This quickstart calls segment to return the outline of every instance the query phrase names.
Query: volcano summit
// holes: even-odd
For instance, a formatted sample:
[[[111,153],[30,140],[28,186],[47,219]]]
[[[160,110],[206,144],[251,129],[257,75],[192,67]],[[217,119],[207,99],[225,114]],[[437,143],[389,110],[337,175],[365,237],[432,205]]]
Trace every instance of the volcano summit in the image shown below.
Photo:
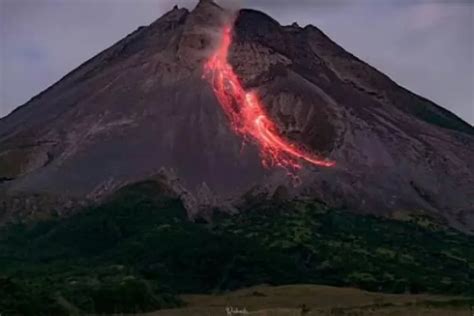
[[[61,201],[102,198],[126,184],[162,174],[172,189],[193,200],[197,210],[199,205],[235,201],[245,194],[264,191],[271,196],[278,188],[285,188],[290,195],[315,198],[328,204],[381,215],[399,211],[422,211],[444,219],[459,229],[474,229],[474,128],[447,110],[401,87],[386,76],[341,48],[314,26],[283,26],[262,12],[244,9],[236,13],[234,19],[222,8],[211,1],[200,1],[193,11],[176,7],[147,27],[142,27],[82,65],[0,121],[0,200],[3,206],[2,221],[11,220],[19,209],[28,213],[44,211],[39,200]],[[222,66],[219,51],[224,29],[229,37]],[[221,81],[223,66],[233,76]],[[300,180],[295,187],[289,172]]]

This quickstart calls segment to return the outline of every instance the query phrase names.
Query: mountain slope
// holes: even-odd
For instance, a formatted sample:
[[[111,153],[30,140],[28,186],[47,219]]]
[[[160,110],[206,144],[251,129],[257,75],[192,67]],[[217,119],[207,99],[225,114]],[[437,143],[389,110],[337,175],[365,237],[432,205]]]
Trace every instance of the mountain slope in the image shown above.
[[[14,210],[32,208],[23,196],[35,193],[78,199],[105,196],[127,183],[149,177],[161,172],[176,175],[183,190],[195,200],[195,204],[218,204],[229,198],[235,199],[252,189],[272,191],[283,185],[291,195],[310,196],[334,206],[347,206],[360,211],[382,214],[398,211],[422,210],[445,219],[453,225],[462,229],[474,227],[474,159],[474,128],[450,112],[400,87],[384,75],[346,52],[315,27],[282,26],[262,12],[242,9],[236,16],[229,60],[245,87],[258,93],[282,135],[312,152],[321,154],[336,162],[335,168],[320,168],[305,164],[297,174],[302,184],[294,188],[285,170],[275,167],[266,168],[261,165],[258,147],[251,142],[242,147],[242,139],[233,133],[208,82],[201,77],[203,64],[216,45],[216,38],[229,15],[211,1],[201,1],[193,11],[175,8],[147,27],[143,27],[79,67],[54,85],[0,121],[0,176],[3,205],[3,220],[10,219]]]

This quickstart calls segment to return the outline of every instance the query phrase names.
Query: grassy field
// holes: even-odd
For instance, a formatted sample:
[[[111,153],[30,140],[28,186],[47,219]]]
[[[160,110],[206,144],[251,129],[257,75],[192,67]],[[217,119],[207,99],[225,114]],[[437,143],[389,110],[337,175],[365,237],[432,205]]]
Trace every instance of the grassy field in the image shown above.
[[[141,314],[148,316],[210,316],[227,315],[225,307],[233,307],[240,310],[246,309],[249,315],[287,316],[300,315],[310,316],[315,315],[350,315],[354,316],[364,315],[419,316],[423,315],[456,316],[471,316],[470,306],[473,302],[472,298],[439,295],[385,294],[369,292],[353,288],[343,288],[315,285],[289,285],[285,286],[257,286],[219,295],[181,295],[181,299],[188,304],[186,308],[159,311],[153,313]]]

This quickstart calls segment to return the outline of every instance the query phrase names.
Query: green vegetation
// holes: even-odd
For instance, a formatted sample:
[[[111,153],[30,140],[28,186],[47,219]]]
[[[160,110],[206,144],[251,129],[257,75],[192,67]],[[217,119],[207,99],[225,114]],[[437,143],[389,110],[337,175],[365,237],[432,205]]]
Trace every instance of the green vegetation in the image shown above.
[[[363,289],[395,293],[417,293],[421,292],[474,295],[474,238],[437,225],[428,225],[424,217],[421,225],[417,220],[399,221],[359,215],[342,210],[330,209],[316,202],[300,201],[276,201],[258,200],[242,205],[240,214],[231,216],[216,211],[211,224],[201,219],[195,222],[187,220],[186,213],[180,201],[164,193],[158,182],[147,181],[124,188],[102,205],[85,210],[69,218],[49,220],[32,224],[17,224],[4,228],[0,235],[0,310],[5,315],[20,313],[26,315],[51,315],[88,313],[139,312],[180,306],[184,303],[175,295],[182,293],[216,293],[258,284],[283,284],[310,283],[340,286],[355,286]]]

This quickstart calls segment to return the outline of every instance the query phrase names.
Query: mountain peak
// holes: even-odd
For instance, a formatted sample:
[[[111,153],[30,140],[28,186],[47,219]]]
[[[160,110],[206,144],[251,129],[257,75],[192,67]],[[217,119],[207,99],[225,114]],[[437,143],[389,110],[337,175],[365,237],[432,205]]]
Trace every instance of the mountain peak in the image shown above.
[[[207,5],[218,6],[215,2],[216,1],[210,0],[199,0],[197,6],[203,6]]]
[[[201,14],[203,14],[203,12],[211,12],[215,10],[219,10],[217,11],[220,12],[224,11],[224,9],[212,0],[200,0],[192,11],[193,12]]]
[[[228,14],[224,9],[219,6],[212,0],[201,0],[188,16],[185,23],[179,46],[177,55],[180,60],[191,67],[200,66],[202,62],[209,54],[209,49],[211,49],[215,40],[216,36],[228,18]]]

